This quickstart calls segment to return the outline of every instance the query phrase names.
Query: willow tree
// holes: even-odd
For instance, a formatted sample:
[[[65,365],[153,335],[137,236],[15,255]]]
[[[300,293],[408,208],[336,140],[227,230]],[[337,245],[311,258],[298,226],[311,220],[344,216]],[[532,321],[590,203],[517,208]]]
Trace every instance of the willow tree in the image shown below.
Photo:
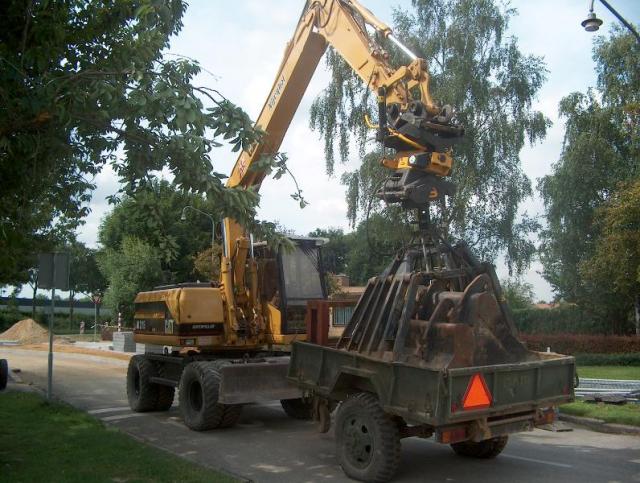
[[[431,89],[434,99],[454,107],[457,121],[465,127],[466,133],[463,142],[455,147],[452,179],[457,185],[457,193],[450,201],[442,219],[451,236],[463,239],[485,259],[493,259],[502,251],[510,268],[520,272],[528,265],[535,250],[529,236],[538,226],[535,220],[519,212],[520,203],[532,194],[531,182],[521,168],[520,153],[527,142],[534,143],[544,137],[551,122],[531,106],[546,77],[546,68],[541,58],[522,53],[515,37],[508,36],[508,24],[516,10],[504,8],[495,0],[414,0],[409,10],[395,9],[393,17],[396,35],[419,56],[427,60],[431,76]],[[319,131],[324,140],[328,174],[333,172],[336,153],[343,162],[349,157],[350,147],[354,141],[365,161],[358,170],[346,174],[342,180],[346,184],[350,220],[354,225],[372,212],[384,212],[385,208],[370,200],[380,179],[386,175],[380,165],[375,145],[370,144],[363,120],[365,113],[373,118],[374,100],[365,86],[334,51],[327,54],[327,64],[332,76],[331,84],[315,99],[311,109],[311,127]],[[408,60],[391,45],[385,45],[395,66]]]

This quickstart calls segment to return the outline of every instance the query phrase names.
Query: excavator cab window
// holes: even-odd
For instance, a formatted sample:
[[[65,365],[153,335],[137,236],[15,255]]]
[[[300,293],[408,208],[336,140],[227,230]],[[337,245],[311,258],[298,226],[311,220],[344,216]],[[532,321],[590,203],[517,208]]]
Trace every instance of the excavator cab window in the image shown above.
[[[280,268],[280,300],[283,319],[282,331],[287,334],[302,333],[306,331],[305,320],[307,301],[317,299],[325,299],[327,295],[320,246],[324,240],[311,238],[292,238],[295,245],[294,250],[280,250],[278,257],[278,264]]]

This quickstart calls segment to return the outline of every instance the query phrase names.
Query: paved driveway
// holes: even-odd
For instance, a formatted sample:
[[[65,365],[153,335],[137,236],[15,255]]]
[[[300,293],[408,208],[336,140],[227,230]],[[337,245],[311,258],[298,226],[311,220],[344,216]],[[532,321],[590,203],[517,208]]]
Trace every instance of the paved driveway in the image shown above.
[[[54,364],[54,395],[137,438],[196,462],[214,467],[247,479],[262,482],[335,482],[348,481],[337,464],[334,454],[333,433],[319,434],[314,431],[312,423],[288,419],[278,403],[245,406],[239,425],[231,429],[199,433],[188,430],[183,424],[177,406],[165,413],[133,413],[127,406],[125,389],[126,362],[117,360],[83,355],[57,353]],[[553,433],[539,430],[513,436],[503,454],[494,460],[484,461],[458,457],[447,447],[433,442],[414,438],[403,440],[402,462],[396,481],[401,482],[443,481],[460,482],[611,482],[640,482],[640,437],[611,435],[576,429],[572,432]],[[46,388],[46,352],[0,348],[0,357],[9,359],[9,366],[21,368],[21,379]]]

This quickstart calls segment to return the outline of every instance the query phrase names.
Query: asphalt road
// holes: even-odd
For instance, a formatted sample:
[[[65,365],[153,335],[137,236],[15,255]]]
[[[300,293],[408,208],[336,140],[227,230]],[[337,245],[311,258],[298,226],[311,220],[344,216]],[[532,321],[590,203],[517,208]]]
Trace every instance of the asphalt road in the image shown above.
[[[199,433],[188,430],[183,424],[177,406],[165,413],[134,413],[128,408],[125,390],[126,362],[85,355],[56,353],[54,365],[54,395],[137,438],[198,463],[213,467],[250,480],[262,482],[294,482],[349,481],[336,463],[333,432],[323,435],[315,432],[312,423],[288,419],[277,403],[245,406],[239,425],[231,429]],[[602,434],[576,428],[571,432],[550,432],[538,430],[513,436],[504,452],[495,460],[485,461],[462,458],[454,454],[449,447],[426,440],[413,438],[403,440],[401,466],[395,482],[435,481],[468,482],[484,481],[489,482],[640,482],[640,437]],[[25,381],[46,388],[46,352],[0,348],[0,357],[8,359],[10,368],[21,368],[20,377]]]

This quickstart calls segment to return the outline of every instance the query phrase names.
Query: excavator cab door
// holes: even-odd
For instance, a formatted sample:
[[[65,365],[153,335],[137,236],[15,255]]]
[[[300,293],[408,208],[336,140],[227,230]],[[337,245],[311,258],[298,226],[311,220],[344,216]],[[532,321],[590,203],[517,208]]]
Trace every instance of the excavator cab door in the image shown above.
[[[283,334],[302,334],[306,332],[305,318],[308,300],[327,299],[327,293],[324,268],[322,261],[321,246],[327,240],[320,238],[290,238],[294,245],[294,250],[279,249],[278,262],[280,277],[280,309],[282,316],[282,324],[281,329]]]

